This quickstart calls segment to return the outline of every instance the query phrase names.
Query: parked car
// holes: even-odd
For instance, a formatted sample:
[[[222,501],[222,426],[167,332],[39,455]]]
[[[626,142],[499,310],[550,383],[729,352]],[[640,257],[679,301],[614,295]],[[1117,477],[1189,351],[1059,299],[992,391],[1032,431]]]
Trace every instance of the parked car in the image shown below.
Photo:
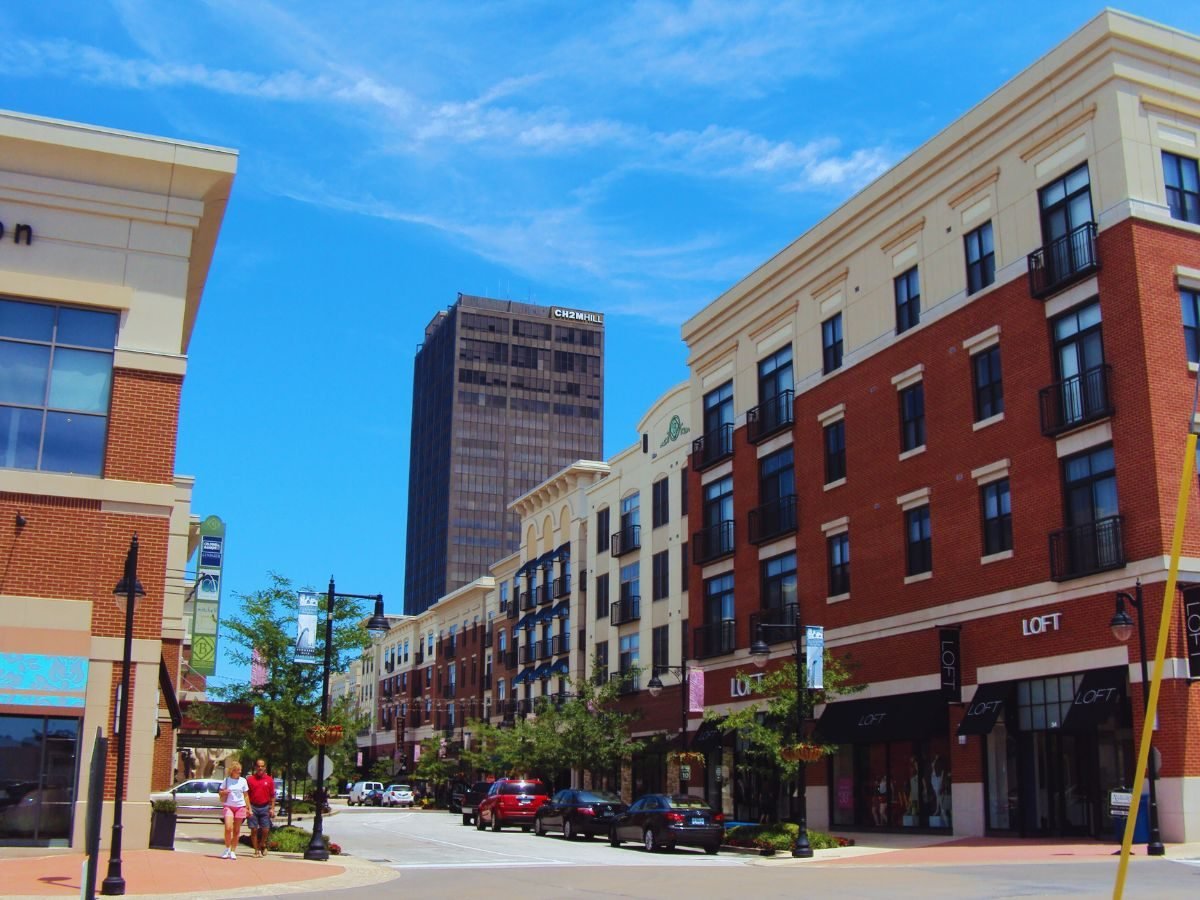
[[[383,787],[382,783],[374,781],[358,781],[352,787],[349,794],[347,802],[347,806],[362,805],[369,803],[379,806],[368,796],[370,792],[375,791],[379,792],[380,802],[382,802],[382,797]]]
[[[493,783],[484,781],[476,781],[462,794],[459,804],[463,825],[470,825],[474,823],[478,806],[487,795]]]
[[[615,820],[609,833],[610,845],[616,847],[626,841],[640,841],[647,851],[669,850],[677,846],[701,846],[710,855],[718,853],[724,836],[724,816],[714,810],[703,799],[681,795],[650,794],[637,799],[626,811]]]
[[[469,788],[467,784],[462,782],[456,782],[450,785],[447,795],[447,808],[449,812],[453,814],[461,812],[462,806],[462,799]]]
[[[558,792],[537,810],[534,827],[535,833],[541,836],[552,830],[561,831],[565,839],[572,840],[580,835],[590,839],[598,834],[607,835],[614,820],[628,808],[614,792],[597,790],[565,789]]]
[[[480,803],[476,813],[475,823],[477,830],[483,830],[488,824],[494,832],[510,825],[520,825],[526,833],[532,829],[537,810],[547,801],[549,794],[547,787],[540,780],[514,779],[499,779],[490,786],[488,794]]]
[[[384,806],[393,807],[400,806],[403,807],[413,807],[415,800],[414,795],[410,786],[405,784],[394,784],[388,786],[383,793],[382,801]]]
[[[177,817],[195,817],[220,818],[223,813],[223,803],[219,795],[219,791],[222,781],[218,779],[192,779],[179,784],[169,790],[150,793],[150,800],[176,800]]]

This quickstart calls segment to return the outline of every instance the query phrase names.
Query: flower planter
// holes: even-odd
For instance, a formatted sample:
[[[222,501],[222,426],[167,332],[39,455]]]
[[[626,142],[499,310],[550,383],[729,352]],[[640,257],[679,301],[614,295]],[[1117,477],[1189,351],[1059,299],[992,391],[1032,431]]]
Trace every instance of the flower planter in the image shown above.
[[[780,755],[787,761],[809,763],[818,761],[824,754],[824,750],[820,745],[804,744],[798,744],[781,748]]]
[[[177,812],[161,812],[157,810],[152,810],[149,837],[149,849],[173,850],[177,819]]]
[[[309,742],[316,746],[331,746],[340,742],[344,734],[343,725],[328,725],[320,724],[306,728],[306,736]]]

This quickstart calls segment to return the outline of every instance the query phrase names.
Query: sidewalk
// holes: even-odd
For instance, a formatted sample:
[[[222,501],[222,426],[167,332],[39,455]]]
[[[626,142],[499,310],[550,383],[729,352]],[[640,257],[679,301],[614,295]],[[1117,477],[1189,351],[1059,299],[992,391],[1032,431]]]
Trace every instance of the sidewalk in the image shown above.
[[[254,895],[273,896],[354,888],[389,881],[399,876],[397,871],[360,859],[343,855],[331,857],[328,862],[306,861],[301,854],[274,853],[256,860],[247,846],[234,861],[220,859],[223,844],[214,823],[180,822],[173,851],[153,850],[127,850],[122,853],[122,872],[128,896],[207,898]],[[0,860],[0,895],[11,900],[41,900],[46,897],[79,898],[85,857],[76,851],[41,848],[4,848]],[[108,853],[100,852],[96,889],[98,897],[108,868]]]

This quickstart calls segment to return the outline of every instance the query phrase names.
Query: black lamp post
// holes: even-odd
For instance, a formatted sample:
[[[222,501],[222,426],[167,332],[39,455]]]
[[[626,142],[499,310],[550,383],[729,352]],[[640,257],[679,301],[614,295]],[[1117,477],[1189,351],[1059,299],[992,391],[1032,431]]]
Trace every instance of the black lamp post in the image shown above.
[[[1116,610],[1110,626],[1115,637],[1122,642],[1129,641],[1135,624],[1123,606],[1127,600],[1137,611],[1136,627],[1139,640],[1144,707],[1144,714],[1149,715],[1150,678],[1148,673],[1142,587],[1139,579],[1135,585],[1135,596],[1125,592],[1116,592]],[[1150,830],[1147,852],[1148,856],[1162,856],[1166,852],[1160,835],[1156,795],[1157,770],[1152,740],[1148,755],[1149,803],[1149,820]]]
[[[756,666],[760,668],[765,666],[770,653],[770,648],[763,638],[762,633],[766,628],[787,629],[793,639],[795,667],[796,711],[794,722],[795,738],[798,744],[803,738],[804,696],[805,690],[804,673],[805,656],[798,618],[795,623],[758,623],[756,637],[749,651]],[[791,853],[794,858],[812,858],[814,853],[809,842],[807,827],[806,771],[801,763],[798,773],[796,818],[798,829]]]
[[[334,610],[337,598],[371,600],[375,603],[374,612],[367,624],[367,630],[373,633],[384,633],[391,627],[384,612],[382,594],[372,595],[336,593],[334,579],[331,575],[327,595],[321,712],[323,723],[329,724],[329,687],[332,659]],[[325,795],[324,747],[317,747],[315,809],[311,839],[303,857],[308,860],[327,861],[330,855],[323,831],[323,811]]]
[[[138,553],[138,538],[136,532],[132,537],[125,563],[123,577],[113,590],[114,594],[125,598],[125,623],[122,677],[118,702],[118,718],[114,733],[117,752],[113,818],[108,872],[100,887],[102,895],[124,895],[126,886],[122,871],[122,808],[126,785],[127,742],[129,710],[130,674],[132,663],[132,646],[136,597],[146,595],[136,576]]]
[[[647,690],[651,697],[657,697],[661,695],[664,686],[659,675],[663,672],[678,675],[680,682],[680,698],[681,732],[680,746],[681,752],[686,753],[688,749],[687,705],[688,693],[688,674],[689,668],[685,663],[680,666],[654,666],[651,678],[647,685]],[[680,793],[685,793],[687,789],[686,785],[688,780],[680,778]]]

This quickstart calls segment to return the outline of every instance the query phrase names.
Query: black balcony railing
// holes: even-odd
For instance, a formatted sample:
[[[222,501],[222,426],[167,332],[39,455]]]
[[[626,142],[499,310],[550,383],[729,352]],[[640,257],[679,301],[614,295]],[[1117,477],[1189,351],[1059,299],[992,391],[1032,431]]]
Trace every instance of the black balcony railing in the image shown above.
[[[483,633],[483,648],[492,648],[494,639],[492,630],[489,626]]]
[[[620,625],[640,619],[640,595],[630,595],[613,602],[610,606],[610,625]]]
[[[694,562],[698,564],[704,564],[733,553],[735,545],[734,536],[734,522],[730,520],[725,520],[695,532],[691,544]]]
[[[1028,273],[1030,294],[1037,299],[1044,299],[1080,280],[1100,268],[1096,239],[1097,228],[1095,222],[1088,222],[1028,255]]]
[[[554,598],[552,591],[552,582],[549,581],[537,587],[538,605],[546,605],[552,602]]]
[[[615,557],[640,549],[641,545],[640,534],[640,525],[629,525],[611,535],[610,548],[611,555]]]
[[[796,496],[790,495],[769,502],[751,510],[748,517],[749,539],[753,544],[760,544],[792,532],[796,530],[797,509]]]
[[[570,634],[566,633],[552,636],[552,654],[557,655],[570,652]]]
[[[415,653],[415,663],[419,664],[423,663],[424,659],[424,654],[422,650],[418,649]]]
[[[731,422],[717,427],[715,430],[706,433],[692,442],[691,467],[696,471],[701,471],[732,455],[734,427]]]
[[[491,672],[483,674],[482,679],[482,688],[486,690],[492,687],[493,678]]]
[[[1123,544],[1123,517],[1118,515],[1098,520],[1092,523],[1065,529],[1051,533],[1049,537],[1051,576],[1054,581],[1062,581],[1104,571],[1124,567],[1126,562]]]
[[[793,408],[794,392],[790,389],[781,392],[774,397],[747,411],[747,437],[752,443],[756,443],[773,434],[779,432],[793,423]]]
[[[571,588],[571,579],[570,575],[564,575],[554,580],[553,585],[553,596],[556,598],[561,598],[569,596]]]
[[[507,668],[511,669],[516,667],[518,663],[518,654],[515,649],[501,654],[501,658]]]
[[[452,659],[456,657],[456,642],[452,640],[443,643],[441,649],[442,658],[447,659]]]
[[[445,684],[441,690],[441,697],[445,699],[450,699],[456,696],[456,684]]]
[[[1039,400],[1042,434],[1052,437],[1077,427],[1113,415],[1113,410],[1109,388],[1110,364],[1101,364],[1079,375],[1065,379],[1039,391]]]
[[[598,685],[602,685],[607,682],[609,675],[608,668],[605,666],[597,669],[590,676],[593,684]]]
[[[395,671],[395,662],[388,662],[384,664],[384,668],[387,673],[391,673]]]
[[[618,684],[618,692],[621,696],[635,693],[640,690],[640,679],[638,675],[630,671],[614,672],[609,675],[610,680]]]
[[[520,605],[522,610],[527,611],[536,609],[537,605],[537,590],[532,591],[526,591],[521,594],[521,601]]]
[[[726,619],[715,623],[699,626],[693,630],[694,656],[699,659],[709,658],[728,654],[734,652],[736,641],[736,619]]]
[[[520,649],[520,661],[522,665],[528,665],[533,663],[537,660],[536,645],[537,642],[532,642]]]
[[[750,616],[750,640],[754,641],[760,638],[769,644],[792,640],[797,636],[784,627],[766,627],[759,630],[759,625],[772,626],[795,626],[797,619],[797,603],[787,603],[780,607],[764,609]]]
[[[514,596],[514,599],[508,603],[505,615],[506,619],[516,619],[519,614],[519,607]]]

